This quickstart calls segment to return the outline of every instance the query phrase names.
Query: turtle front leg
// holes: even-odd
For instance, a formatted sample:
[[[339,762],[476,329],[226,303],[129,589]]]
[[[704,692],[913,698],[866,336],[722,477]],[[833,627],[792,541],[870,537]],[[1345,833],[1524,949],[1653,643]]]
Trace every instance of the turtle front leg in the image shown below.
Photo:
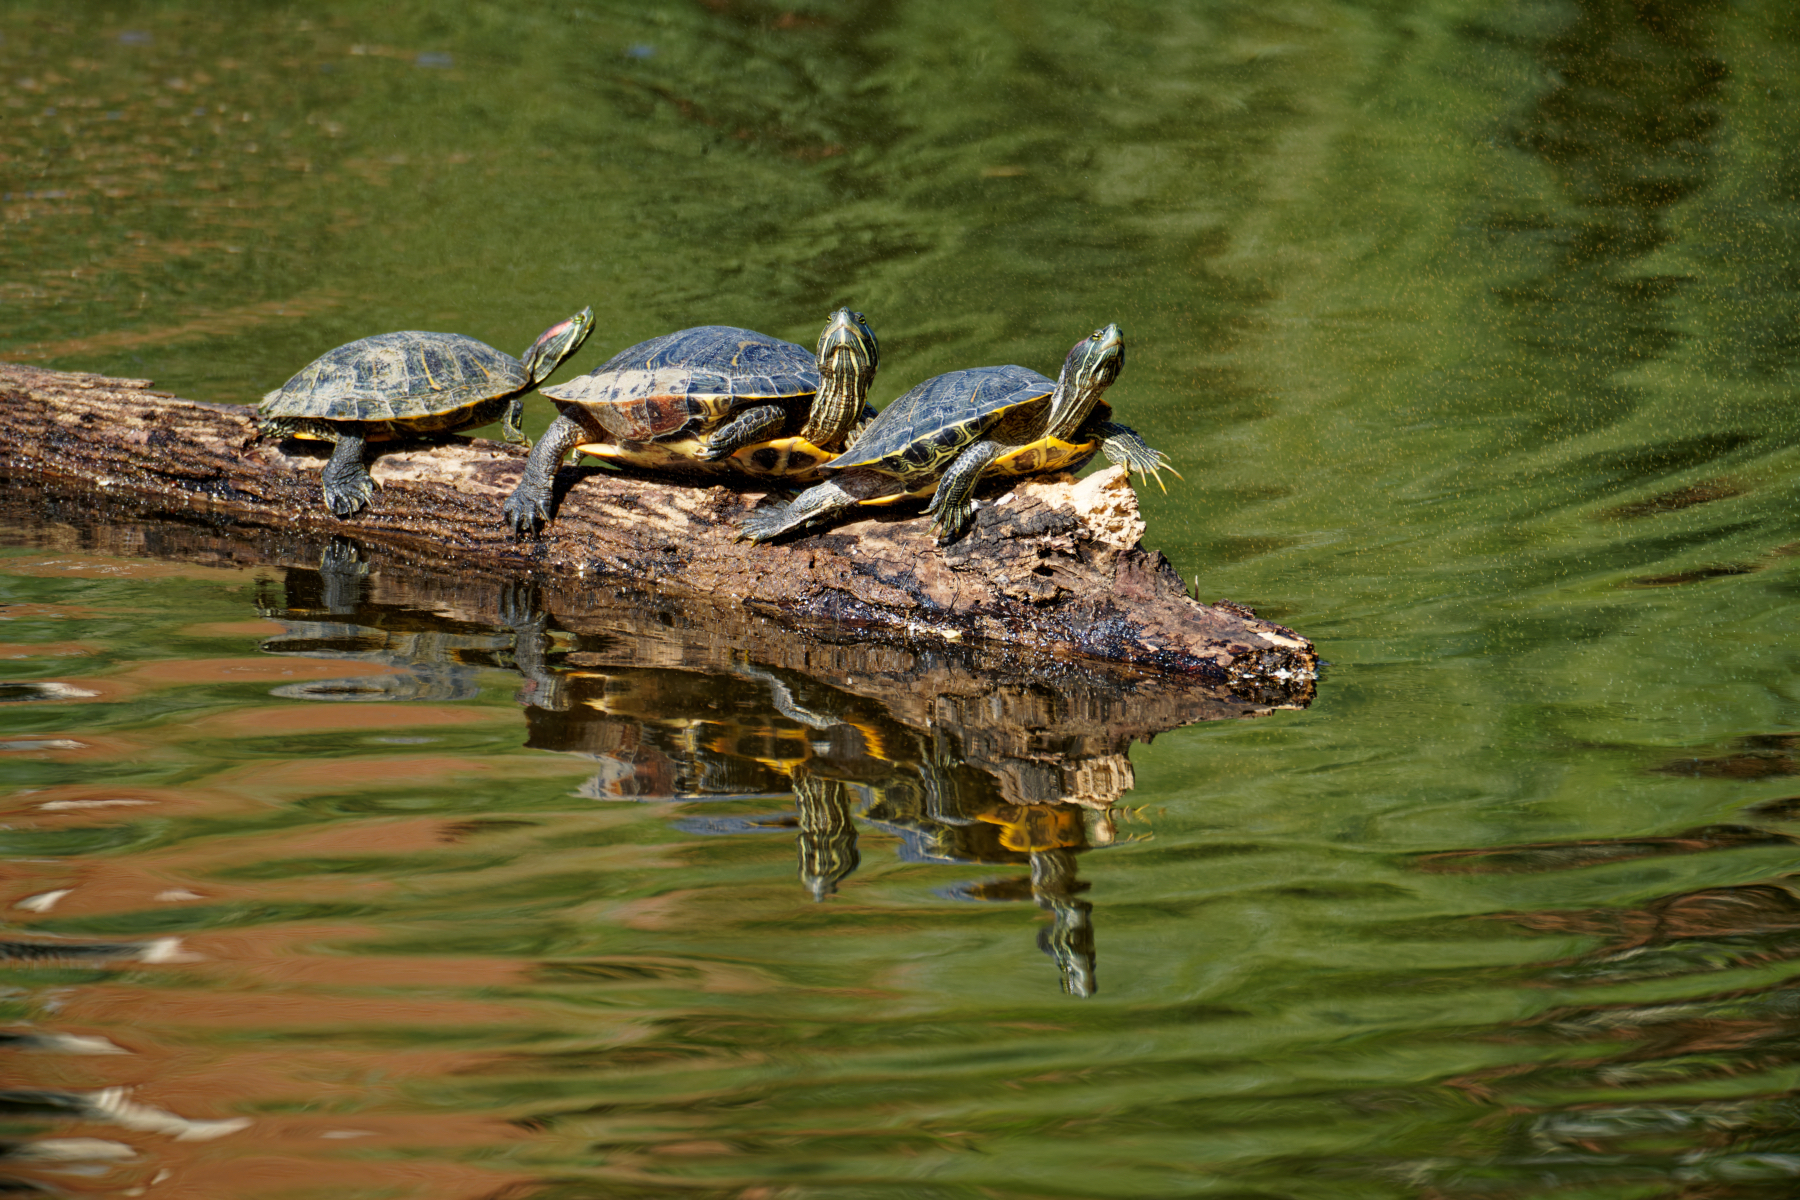
[[[361,434],[340,430],[336,433],[334,449],[322,472],[321,482],[326,507],[340,519],[350,516],[365,506],[373,491],[373,482],[363,461],[365,440]]]
[[[744,411],[709,435],[696,456],[705,461],[714,461],[726,458],[743,447],[764,439],[785,424],[786,413],[780,405],[759,405]]]
[[[519,482],[503,505],[503,521],[520,534],[533,533],[540,522],[547,522],[551,519],[550,507],[555,473],[567,453],[590,435],[580,424],[565,414],[556,419],[532,449]]]
[[[522,417],[524,409],[524,395],[520,394],[509,399],[501,419],[501,429],[504,441],[531,447],[531,440],[524,435],[522,428]]]
[[[987,467],[1000,452],[1001,447],[989,438],[974,443],[960,453],[941,479],[926,512],[937,516],[931,528],[937,544],[943,545],[955,540],[964,533],[972,522],[973,510],[972,496],[975,485]]]
[[[1171,465],[1165,454],[1150,447],[1135,430],[1112,421],[1101,421],[1092,426],[1090,432],[1101,440],[1101,450],[1111,463],[1124,466],[1156,480],[1160,488],[1166,493],[1166,488],[1160,477],[1160,470],[1167,469],[1178,478],[1183,478]]]
[[[786,505],[773,505],[753,510],[742,518],[736,540],[757,544],[769,541],[785,533],[825,519],[837,512],[856,506],[860,501],[834,481],[827,481],[807,489]]]
[[[806,525],[822,521],[837,513],[864,503],[879,502],[902,495],[903,485],[898,481],[881,473],[865,470],[850,470],[802,492],[788,505],[773,505],[753,510],[741,519],[737,540],[761,543]]]

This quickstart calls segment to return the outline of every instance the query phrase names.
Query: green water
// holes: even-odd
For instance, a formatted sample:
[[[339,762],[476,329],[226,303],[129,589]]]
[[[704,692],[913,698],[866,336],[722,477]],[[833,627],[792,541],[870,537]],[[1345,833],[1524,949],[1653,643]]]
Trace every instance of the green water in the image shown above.
[[[916,700],[737,660],[678,662],[658,634],[550,632],[565,707],[534,705],[514,631],[396,573],[337,594],[311,570],[224,571],[137,557],[76,521],[16,531],[4,561],[6,678],[91,694],[10,688],[1,738],[7,939],[95,946],[89,958],[18,959],[4,968],[6,1174],[85,1196],[574,1197],[1789,1197],[1800,1178],[1800,943],[1795,430],[1800,317],[1800,17],[1782,3],[1081,3],[410,5],[13,4],[0,17],[0,357],[143,378],[195,399],[252,401],[327,347],[389,328],[459,330],[519,353],[544,326],[591,303],[599,329],[561,378],[658,332],[721,321],[810,343],[833,305],[864,310],[883,341],[877,405],[937,370],[1014,361],[1045,370],[1094,326],[1119,321],[1130,349],[1111,401],[1187,478],[1144,499],[1148,537],[1206,597],[1229,596],[1312,637],[1330,664],[1309,710],[1175,728],[1128,749],[1136,786],[1085,805],[1037,851],[1007,761],[976,753],[984,727],[908,719]],[[128,1117],[91,1099],[108,1087],[188,1122]],[[931,790],[971,796],[951,822],[919,816]],[[817,903],[801,878],[807,845],[833,862]]]

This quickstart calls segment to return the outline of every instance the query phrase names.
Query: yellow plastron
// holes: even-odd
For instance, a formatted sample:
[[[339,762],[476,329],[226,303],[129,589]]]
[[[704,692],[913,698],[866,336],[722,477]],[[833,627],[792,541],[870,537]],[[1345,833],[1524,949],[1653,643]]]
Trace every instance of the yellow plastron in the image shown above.
[[[1058,439],[1046,437],[1003,453],[990,464],[985,474],[1000,474],[1023,475],[1058,470],[1093,453],[1098,445],[1092,439],[1075,445]]]

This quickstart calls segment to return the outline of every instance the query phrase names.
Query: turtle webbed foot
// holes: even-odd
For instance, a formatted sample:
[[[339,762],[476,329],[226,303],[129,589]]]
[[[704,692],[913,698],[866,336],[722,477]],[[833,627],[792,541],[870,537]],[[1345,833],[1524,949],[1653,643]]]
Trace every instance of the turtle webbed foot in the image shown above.
[[[1099,430],[1103,437],[1101,448],[1107,459],[1115,465],[1121,465],[1143,477],[1154,479],[1165,493],[1167,489],[1161,478],[1160,472],[1166,470],[1180,479],[1180,473],[1173,468],[1166,454],[1149,446],[1133,429],[1107,421]]]
[[[935,544],[942,546],[955,541],[967,533],[972,524],[974,507],[972,499],[966,497],[947,500],[940,492],[926,509],[927,515],[936,514],[930,529]]]
[[[749,541],[754,544],[768,541],[783,534],[826,519],[838,512],[855,506],[861,498],[867,498],[866,490],[848,491],[836,479],[823,482],[805,490],[787,504],[769,504],[746,513],[740,520],[739,540]],[[842,478],[857,487],[858,477],[854,474]]]
[[[321,486],[325,505],[338,518],[348,517],[365,507],[372,494],[374,485],[362,457],[365,443],[360,433],[345,433],[338,436],[331,455],[321,472]]]
[[[790,503],[767,505],[749,512],[740,519],[740,527],[733,541],[757,544],[769,541],[803,522],[791,520],[789,510],[793,507]]]
[[[328,467],[321,480],[323,499],[328,509],[338,518],[348,518],[366,506],[375,488],[372,479],[360,462],[355,462],[350,470],[334,471]]]
[[[366,506],[372,494],[372,485],[366,476],[360,484],[336,485],[326,484],[323,489],[324,501],[329,510],[338,518],[348,518]]]
[[[529,536],[550,520],[550,496],[547,490],[541,494],[520,484],[503,504],[503,523],[511,527],[516,534]]]
[[[522,427],[523,397],[515,397],[509,404],[501,419],[501,430],[503,439],[506,443],[521,445],[529,449],[533,443],[524,433]]]

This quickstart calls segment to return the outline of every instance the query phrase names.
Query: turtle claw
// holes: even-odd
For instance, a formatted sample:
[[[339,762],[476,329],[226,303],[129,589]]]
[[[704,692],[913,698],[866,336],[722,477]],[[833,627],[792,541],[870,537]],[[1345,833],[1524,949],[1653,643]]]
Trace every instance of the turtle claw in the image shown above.
[[[741,518],[739,530],[734,538],[735,542],[748,542],[758,544],[768,541],[786,531],[790,526],[788,520],[788,504],[766,506],[748,512]]]
[[[1155,465],[1140,469],[1140,475],[1154,479],[1163,493],[1167,495],[1167,487],[1161,477],[1161,471],[1167,471],[1178,479],[1185,481],[1181,473],[1172,466],[1166,455],[1159,451],[1156,453],[1158,461]]]
[[[935,545],[944,546],[959,539],[970,529],[973,517],[972,504],[965,502],[943,505],[943,510],[929,528]],[[938,510],[936,497],[927,513]]]
[[[547,496],[541,497],[529,494],[522,489],[516,489],[503,504],[503,523],[511,527],[515,534],[525,536],[534,534],[539,526],[550,521]]]
[[[361,479],[341,482],[334,481],[323,484],[323,496],[326,506],[338,518],[348,518],[366,506],[373,493],[372,483],[365,474]]]
[[[1161,471],[1167,470],[1178,478],[1183,478],[1172,466],[1166,454],[1144,445],[1134,435],[1128,438],[1122,437],[1109,440],[1103,447],[1112,462],[1138,474],[1142,481],[1154,480],[1165,495],[1168,488],[1161,477]]]

